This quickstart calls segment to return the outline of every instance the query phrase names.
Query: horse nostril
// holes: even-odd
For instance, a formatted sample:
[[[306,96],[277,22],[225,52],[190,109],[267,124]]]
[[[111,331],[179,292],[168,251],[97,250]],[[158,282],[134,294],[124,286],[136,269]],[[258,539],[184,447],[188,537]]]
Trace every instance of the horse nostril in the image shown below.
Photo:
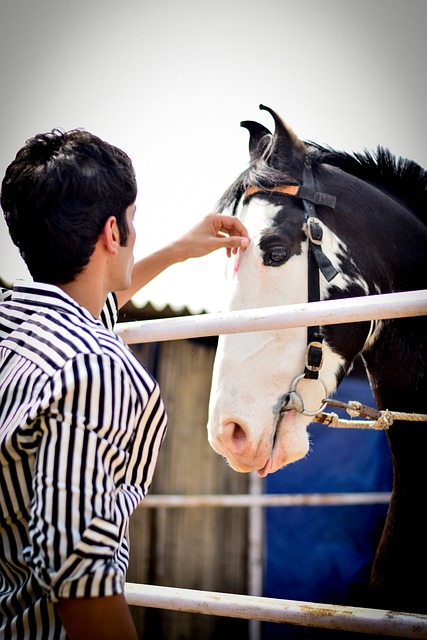
[[[247,435],[243,427],[235,421],[230,421],[222,425],[221,434],[219,439],[226,448],[236,453],[242,450],[246,445],[247,439]]]
[[[236,444],[240,444],[241,443],[246,439],[246,435],[244,431],[241,426],[236,423],[235,422],[232,435],[232,439]]]

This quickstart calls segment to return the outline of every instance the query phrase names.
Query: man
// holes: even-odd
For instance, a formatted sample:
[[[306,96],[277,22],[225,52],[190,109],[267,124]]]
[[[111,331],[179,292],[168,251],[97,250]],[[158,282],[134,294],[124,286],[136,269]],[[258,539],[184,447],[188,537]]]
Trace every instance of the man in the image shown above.
[[[128,558],[127,532],[129,517],[150,487],[160,446],[166,431],[167,419],[158,384],[111,329],[119,308],[133,293],[171,264],[224,247],[228,253],[247,248],[248,240],[245,228],[232,216],[208,215],[183,238],[133,265],[136,178],[128,155],[87,132],[76,130],[66,133],[56,130],[30,139],[7,169],[2,185],[1,203],[11,236],[27,265],[33,281],[17,283],[12,292],[3,292],[0,314],[0,636],[6,640],[65,638],[136,640],[136,631],[123,594]]]

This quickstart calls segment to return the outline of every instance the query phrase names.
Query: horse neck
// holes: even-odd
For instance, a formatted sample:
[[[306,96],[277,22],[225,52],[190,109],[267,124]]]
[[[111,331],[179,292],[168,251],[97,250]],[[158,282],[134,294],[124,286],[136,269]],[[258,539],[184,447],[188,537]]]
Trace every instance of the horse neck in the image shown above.
[[[423,289],[427,287],[427,227],[408,209],[378,188],[335,168],[324,167],[322,173],[322,190],[337,196],[336,210],[325,210],[322,218],[335,236],[345,245],[348,255],[358,272],[368,285],[370,294]],[[347,275],[352,277],[351,268]]]

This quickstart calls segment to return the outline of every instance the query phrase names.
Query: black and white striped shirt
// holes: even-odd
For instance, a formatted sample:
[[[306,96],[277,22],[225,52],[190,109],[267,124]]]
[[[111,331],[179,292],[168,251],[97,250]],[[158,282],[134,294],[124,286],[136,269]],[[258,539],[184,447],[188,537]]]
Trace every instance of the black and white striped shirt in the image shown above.
[[[158,384],[121,340],[60,289],[52,285],[20,282],[11,293],[3,290],[0,303],[0,637],[5,640],[55,640],[67,637],[52,604],[60,597],[107,596],[123,592],[128,556],[127,530],[129,517],[149,489],[161,444],[165,434],[167,419]],[[115,296],[109,296],[103,318],[111,326],[117,310]]]

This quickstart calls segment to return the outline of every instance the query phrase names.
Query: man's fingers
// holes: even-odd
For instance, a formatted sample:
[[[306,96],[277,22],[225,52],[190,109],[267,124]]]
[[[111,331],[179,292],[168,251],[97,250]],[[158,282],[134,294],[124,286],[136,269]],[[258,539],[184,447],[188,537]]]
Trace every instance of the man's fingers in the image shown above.
[[[222,214],[218,214],[213,216],[213,222],[217,233],[220,232],[224,232],[231,236],[249,237],[247,231],[243,224],[236,218],[232,216],[227,216]]]

